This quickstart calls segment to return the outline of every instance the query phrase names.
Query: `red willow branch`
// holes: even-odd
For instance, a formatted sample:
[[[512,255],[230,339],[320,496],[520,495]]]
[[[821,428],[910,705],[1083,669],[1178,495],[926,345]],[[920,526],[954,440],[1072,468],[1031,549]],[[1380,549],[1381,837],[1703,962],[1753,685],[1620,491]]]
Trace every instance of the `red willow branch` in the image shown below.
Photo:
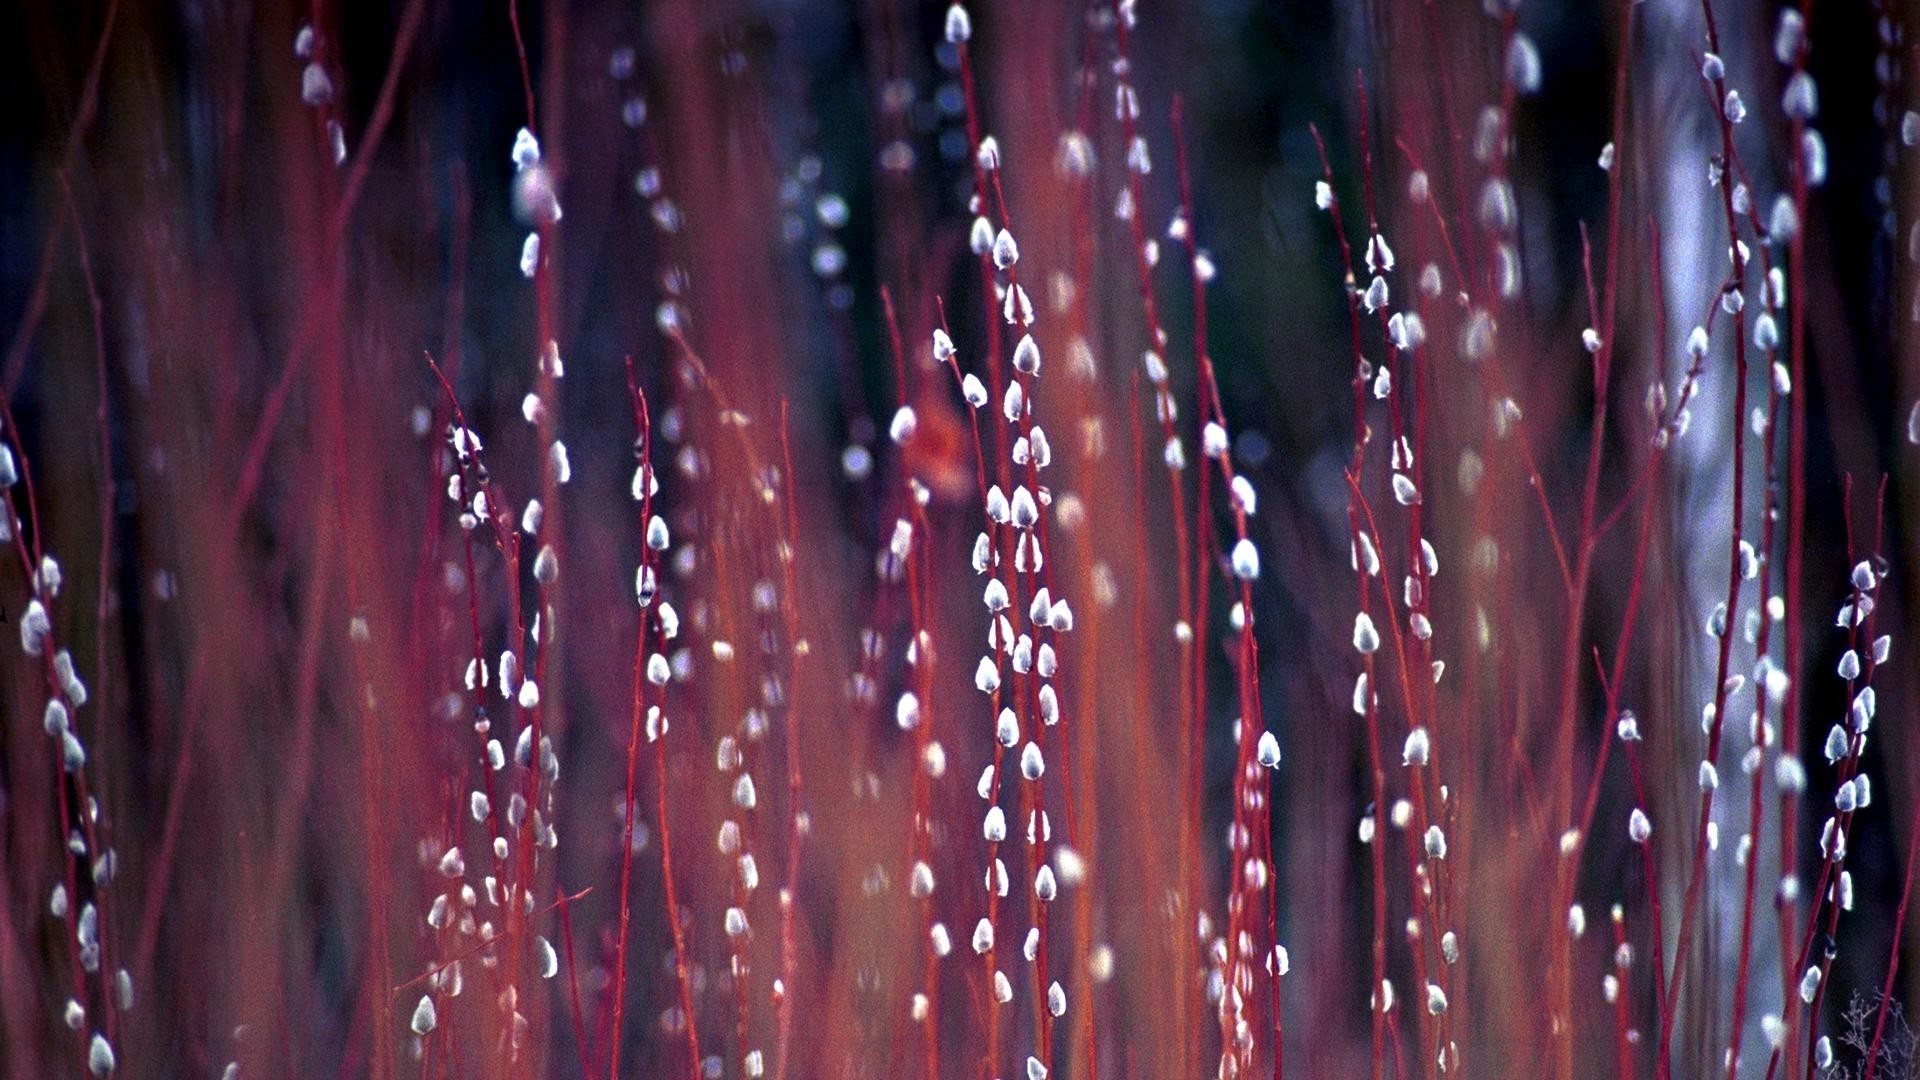
[[[1729,547],[1726,596],[1709,628],[1717,621],[1718,653],[1707,751],[1700,769],[1700,804],[1670,982],[1664,991],[1665,1015],[1657,1054],[1656,1075],[1663,1080],[1671,1074],[1671,1024],[1690,943],[1694,915],[1703,883],[1713,803],[1717,788],[1717,766],[1723,732],[1731,654],[1743,580],[1743,539],[1746,436],[1745,432],[1748,366],[1742,302],[1745,282],[1745,262],[1732,189],[1733,125],[1745,115],[1737,93],[1727,88],[1723,67],[1710,63],[1703,66],[1703,80],[1709,84],[1721,142],[1719,166],[1724,172],[1719,186],[1732,265],[1729,281],[1721,293],[1722,305],[1732,321],[1735,379],[1731,436],[1733,443]],[[1720,44],[1711,1],[1702,0],[1710,50],[1717,55]]]
[[[1175,426],[1177,406],[1167,384],[1168,373],[1164,357],[1169,339],[1163,325],[1152,279],[1150,253],[1155,242],[1146,235],[1144,179],[1151,159],[1137,125],[1141,109],[1138,92],[1131,80],[1131,39],[1136,15],[1132,3],[1113,0],[1112,11],[1115,36],[1114,86],[1117,113],[1125,146],[1125,186],[1122,197],[1141,309],[1148,340],[1144,361],[1161,433],[1175,551],[1177,624],[1174,637],[1180,652],[1178,714],[1186,719],[1180,726],[1178,752],[1185,765],[1179,855],[1183,881],[1183,907],[1175,922],[1191,923],[1200,905],[1202,873],[1198,844],[1205,737],[1197,663],[1204,661],[1195,639],[1196,604],[1200,602],[1192,578],[1195,545],[1189,533],[1185,485],[1182,477],[1185,455]],[[1175,1003],[1180,1031],[1191,1030],[1184,1014],[1191,1000],[1184,996]]]
[[[667,663],[661,651],[648,652],[649,621],[657,624],[658,552],[653,543],[645,543],[635,583],[641,607],[641,623],[636,639],[623,818],[621,861],[620,929],[616,952],[615,1003],[609,1034],[609,1080],[619,1078],[628,932],[631,911],[630,886],[636,792],[636,768],[644,714],[647,741],[653,744],[656,790],[656,810],[662,854],[664,905],[674,949],[674,970],[688,1056],[687,1075],[698,1080],[702,1067],[683,924],[680,915],[672,856],[665,746],[667,723],[663,710]],[[630,357],[627,363],[628,390],[635,416],[639,462],[636,481],[643,533],[655,519],[653,501],[656,484],[651,455],[651,420],[644,394],[637,387]],[[652,685],[660,691],[661,704],[648,705],[646,687]]]
[[[1382,1080],[1386,1066],[1386,1025],[1390,1003],[1383,1000],[1386,983],[1387,890],[1382,819],[1387,812],[1385,776],[1382,760],[1379,713],[1373,655],[1378,646],[1378,636],[1371,619],[1367,569],[1358,556],[1362,530],[1356,496],[1361,477],[1368,431],[1365,421],[1366,363],[1362,349],[1360,311],[1352,249],[1341,223],[1340,202],[1334,190],[1334,176],[1323,139],[1315,126],[1309,125],[1322,163],[1324,206],[1337,241],[1344,270],[1344,288],[1350,333],[1354,422],[1347,510],[1349,545],[1355,554],[1354,569],[1358,608],[1353,639],[1361,657],[1364,690],[1356,691],[1356,703],[1365,719],[1371,800],[1369,814],[1363,827],[1372,865],[1372,971],[1369,1009],[1372,1027],[1370,1068],[1372,1080]]]

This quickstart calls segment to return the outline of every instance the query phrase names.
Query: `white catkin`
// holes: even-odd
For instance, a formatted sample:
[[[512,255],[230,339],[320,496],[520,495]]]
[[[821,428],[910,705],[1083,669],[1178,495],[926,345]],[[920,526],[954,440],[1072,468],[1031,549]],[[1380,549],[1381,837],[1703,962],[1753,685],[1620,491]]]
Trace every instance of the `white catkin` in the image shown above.
[[[1035,875],[1035,892],[1038,899],[1045,902],[1052,902],[1057,897],[1057,883],[1052,869],[1050,865],[1043,864]]]
[[[1044,758],[1036,743],[1028,742],[1023,749],[1021,757],[1021,771],[1024,778],[1033,781],[1039,780],[1045,772]]]
[[[1781,10],[1773,41],[1774,56],[1781,65],[1790,65],[1796,62],[1805,43],[1805,20],[1798,10],[1790,6]]]
[[[1013,356],[1013,365],[1017,372],[1029,375],[1038,375],[1041,365],[1041,353],[1031,334],[1024,334],[1016,346]]]
[[[1516,33],[1511,36],[1505,60],[1506,77],[1518,93],[1531,94],[1539,89],[1541,78],[1541,60],[1537,49],[1531,40],[1524,33]]]
[[[1045,624],[1058,633],[1067,633],[1073,629],[1074,619],[1071,607],[1066,599],[1062,598],[1054,601],[1049,611],[1048,618]]]
[[[896,411],[889,425],[889,437],[897,445],[903,446],[910,442],[917,430],[917,414],[911,405],[903,405]]]
[[[301,88],[302,99],[305,104],[316,107],[327,104],[333,97],[334,88],[330,78],[319,63],[310,63],[303,68]]]
[[[1408,734],[1403,749],[1403,764],[1410,767],[1423,767],[1429,762],[1431,742],[1429,734],[1424,726],[1415,726]]]
[[[988,842],[997,843],[1005,840],[1007,835],[1007,827],[1004,811],[997,805],[989,808],[983,823],[983,836]]]
[[[437,1023],[437,1012],[432,997],[425,994],[420,1000],[413,1013],[410,1022],[410,1028],[417,1035],[424,1037],[433,1031]]]
[[[1251,540],[1243,537],[1237,541],[1231,552],[1230,560],[1234,575],[1244,581],[1251,581],[1257,579],[1260,573],[1260,561],[1259,552]]]
[[[1390,290],[1385,278],[1380,276],[1374,276],[1362,296],[1362,303],[1368,313],[1373,313],[1387,307],[1390,301]]]
[[[992,256],[995,266],[1002,270],[1008,269],[1017,263],[1020,254],[1017,243],[1009,231],[1003,228],[995,236],[992,249]]]
[[[1232,495],[1236,504],[1243,513],[1250,517],[1256,515],[1257,497],[1255,490],[1244,475],[1235,475],[1231,484]]]
[[[999,689],[1001,681],[1000,673],[992,656],[982,657],[976,670],[975,685],[981,692],[991,694]]]
[[[516,134],[511,154],[511,159],[517,171],[525,171],[538,165],[541,160],[541,150],[538,140],[528,128],[521,127]]]
[[[1390,272],[1394,269],[1395,261],[1393,252],[1383,236],[1376,231],[1369,237],[1365,258],[1369,271],[1376,274]]]
[[[1256,759],[1261,766],[1269,768],[1277,768],[1281,760],[1281,750],[1276,736],[1270,730],[1261,734],[1258,741],[1256,752]]]
[[[962,380],[962,389],[963,397],[969,406],[977,409],[987,404],[989,400],[989,395],[981,381],[973,373],[967,373]]]
[[[541,245],[539,232],[529,232],[524,240],[519,261],[520,272],[524,278],[531,279],[535,276],[539,266]]]
[[[1031,529],[1038,521],[1039,515],[1037,504],[1031,491],[1024,485],[1017,485],[1011,503],[1011,512],[1012,522],[1018,529]]]
[[[1379,635],[1371,618],[1365,611],[1356,614],[1353,635],[1353,643],[1356,651],[1364,655],[1370,655],[1378,649],[1380,642]]]
[[[970,18],[966,9],[960,3],[954,3],[948,9],[945,22],[945,38],[951,44],[964,44],[970,40],[972,29]]]

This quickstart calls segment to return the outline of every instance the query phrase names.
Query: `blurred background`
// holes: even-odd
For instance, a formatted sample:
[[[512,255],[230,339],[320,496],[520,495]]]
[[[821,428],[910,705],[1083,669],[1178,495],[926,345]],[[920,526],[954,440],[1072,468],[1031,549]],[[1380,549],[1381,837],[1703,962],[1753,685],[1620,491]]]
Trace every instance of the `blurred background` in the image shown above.
[[[1061,649],[1071,776],[1047,775],[1089,867],[1048,946],[1074,1004],[1053,1042],[1058,1075],[1215,1073],[1237,801],[1250,713],[1285,752],[1254,825],[1272,853],[1273,941],[1261,923],[1251,1071],[1279,1070],[1264,1021],[1274,944],[1288,948],[1286,1063],[1310,1076],[1420,1075],[1654,1075],[1663,1014],[1681,1076],[1722,1069],[1739,1008],[1739,1075],[1771,1075],[1761,1016],[1789,1012],[1828,800],[1847,766],[1819,753],[1855,687],[1834,677],[1851,565],[1883,557],[1876,617],[1893,659],[1872,681],[1891,713],[1863,757],[1879,795],[1848,840],[1852,892],[1816,1014],[1836,1037],[1888,974],[1915,802],[1907,628],[1914,294],[1906,9],[1827,4],[1782,61],[1780,9],[1752,2],[1698,2],[974,3],[969,59],[980,128],[999,142],[997,194],[980,206],[965,84],[945,5],[910,2],[20,3],[0,6],[0,431],[32,481],[10,489],[20,542],[0,573],[0,614],[22,623],[43,549],[65,567],[51,626],[92,692],[73,712],[89,758],[77,777],[40,724],[53,678],[34,657],[0,663],[0,1072],[21,1077],[97,1071],[96,1029],[132,1075],[585,1075],[676,1075],[836,1075],[1011,1075],[1045,1027],[1035,986],[998,1010],[965,942],[983,908],[975,778],[994,752],[992,715],[970,686],[984,625],[966,555],[981,524],[968,413],[927,343],[942,324],[981,378],[1012,344],[970,234],[977,213],[1016,234],[1049,368],[1034,401],[1055,442],[1053,555],[1082,624]],[[464,830],[471,884],[487,893],[467,799],[486,771],[465,671],[477,645],[538,655],[542,700],[502,724],[542,723],[562,764],[537,807],[565,840],[524,875],[538,915],[499,918],[509,949],[563,943],[557,983],[489,966],[433,1035],[408,1027],[428,971],[470,952],[424,920]],[[629,740],[640,716],[633,575],[644,554],[628,371],[649,400],[671,550],[662,593],[689,619],[665,705],[676,722],[657,774],[643,743],[632,834],[631,957],[618,958]],[[1377,718],[1354,715],[1355,494],[1378,516],[1392,603],[1423,535],[1439,552],[1426,642],[1376,675]],[[1412,786],[1451,808],[1440,907],[1415,834],[1387,854],[1387,971],[1401,996],[1384,1067],[1372,1041],[1375,855],[1362,837]],[[1260,495],[1246,529],[1263,556],[1250,619],[1262,651],[1245,697],[1223,472],[1203,498],[1201,339],[1216,375],[1231,465]],[[1743,242],[1795,281],[1777,350],[1751,343],[1764,272],[1715,317],[1729,268],[1720,92],[1699,74],[1711,51],[1747,105],[1734,132]],[[1393,310],[1424,315],[1428,348],[1404,357],[1358,300],[1370,219],[1398,253]],[[504,527],[463,528],[448,491],[450,422],[478,432]],[[1693,929],[1685,938],[1707,702],[1731,720]],[[1723,661],[1702,626],[1726,594],[1736,521],[1762,558],[1728,620],[1779,624]],[[1372,379],[1390,361],[1418,448],[1419,513],[1393,504],[1388,445],[1402,429]],[[1682,437],[1658,445],[1651,389],[1681,399],[1695,324],[1714,328]],[[1445,1030],[1421,1026],[1439,922],[1465,943]],[[1170,472],[1142,352],[1163,354],[1190,463]],[[86,970],[50,890],[99,903],[106,964]],[[918,686],[950,766],[935,776],[893,704]],[[743,817],[767,884],[740,893],[720,823]],[[673,832],[688,945],[675,950],[660,856],[661,813]],[[1786,701],[1720,688],[1726,670],[1763,682],[1762,658],[1797,677]],[[883,557],[900,519],[914,520],[917,599]],[[1434,771],[1410,782],[1397,754],[1416,725],[1433,731]],[[1178,220],[1210,258],[1203,338]],[[1632,776],[1609,740],[1624,706],[1646,734]],[[1815,116],[1786,116],[1781,93],[1803,68],[1819,87]],[[1739,766],[1756,708],[1778,734],[1750,777]],[[956,956],[920,972],[930,918],[953,928]],[[1571,588],[1585,507],[1598,503],[1590,576]],[[1497,310],[1496,360],[1467,356],[1476,317]],[[1594,826],[1568,864],[1562,839],[1592,789]],[[1431,695],[1400,691],[1431,655],[1451,670]],[[1689,971],[1662,1008],[1650,949]],[[1656,821],[1650,861],[1626,837],[1634,806]],[[539,186],[514,161],[520,129],[538,133]],[[1128,171],[1128,94],[1152,167]],[[1778,787],[1782,753],[1805,759],[1807,795]],[[942,882],[927,906],[906,887],[916,857]],[[756,774],[761,808],[742,814],[733,773]],[[1511,184],[1510,224],[1484,210],[1492,182]],[[1793,245],[1770,215],[1779,196],[1800,209]],[[1737,862],[1754,783],[1767,814]],[[560,553],[557,585],[531,573],[543,545]],[[1027,904],[1012,901],[1002,951],[1026,932]],[[902,403],[919,421],[903,447],[888,432]],[[739,905],[757,929],[743,946],[722,913]],[[1616,970],[1611,907],[1637,964]],[[806,861],[795,871],[785,831],[802,817]],[[1004,1044],[983,1050],[986,1012],[1004,1016]],[[933,990],[939,1019],[922,1025],[910,995]],[[1580,341],[1605,326],[1606,376]],[[101,815],[69,857],[90,794]],[[1792,394],[1770,399],[1776,350]],[[513,539],[532,498],[547,520]],[[1570,942],[1569,901],[1592,927]]]

